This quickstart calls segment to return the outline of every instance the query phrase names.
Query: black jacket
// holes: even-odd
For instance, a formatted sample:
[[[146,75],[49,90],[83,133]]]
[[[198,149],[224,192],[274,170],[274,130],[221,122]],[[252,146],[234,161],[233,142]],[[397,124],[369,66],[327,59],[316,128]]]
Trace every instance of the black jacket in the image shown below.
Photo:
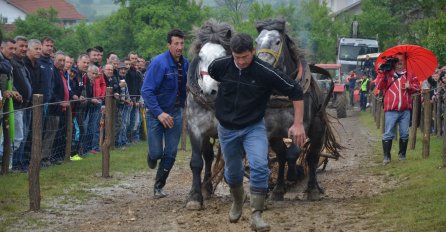
[[[32,99],[32,93],[31,78],[30,73],[26,67],[25,64],[22,59],[16,57],[11,61],[13,68],[13,82],[14,86],[18,92],[22,97],[22,102],[14,102],[14,108],[16,109],[20,109],[24,107],[28,107],[30,104]]]
[[[270,65],[254,56],[253,62],[247,68],[240,70],[235,64],[232,56],[227,56],[213,61],[209,67],[209,75],[214,79],[220,82],[217,96],[215,104],[216,116],[222,126],[229,129],[241,129],[256,123],[263,119],[265,114],[266,106],[272,91],[274,89],[287,96],[293,101],[303,100],[303,92],[301,86],[286,75],[276,70]]]
[[[27,57],[25,57],[24,60],[25,65],[27,69],[30,74],[31,84],[32,90],[32,94],[43,94],[41,87],[42,86],[41,79],[40,68],[38,64],[37,65],[37,61],[35,65],[32,64],[31,60]]]
[[[131,67],[128,71],[125,79],[128,86],[129,94],[131,95],[131,99],[134,101],[139,101],[141,93],[142,79],[143,79],[142,74],[137,71],[134,67]]]

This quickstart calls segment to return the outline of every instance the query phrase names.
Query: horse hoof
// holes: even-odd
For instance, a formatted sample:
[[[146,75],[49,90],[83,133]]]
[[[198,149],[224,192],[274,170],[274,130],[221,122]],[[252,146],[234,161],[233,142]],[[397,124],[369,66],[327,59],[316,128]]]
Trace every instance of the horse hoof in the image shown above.
[[[187,201],[186,208],[189,210],[199,210],[203,209],[202,204],[200,202],[196,201],[189,201],[188,203]]]
[[[271,200],[274,201],[284,201],[284,194],[282,193],[277,193],[273,192],[271,195]]]
[[[307,200],[312,201],[317,201],[321,200],[320,191],[316,189],[311,190],[307,191]]]
[[[207,191],[202,191],[203,198],[206,200],[210,199],[212,195],[213,194]]]

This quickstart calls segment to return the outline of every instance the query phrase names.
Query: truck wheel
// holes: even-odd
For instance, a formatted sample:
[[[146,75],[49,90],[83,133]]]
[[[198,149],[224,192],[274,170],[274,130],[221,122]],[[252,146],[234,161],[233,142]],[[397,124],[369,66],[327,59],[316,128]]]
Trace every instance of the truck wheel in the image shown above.
[[[346,118],[347,116],[346,107],[347,109],[347,99],[345,93],[336,93],[337,97],[336,102],[336,108],[337,118]]]

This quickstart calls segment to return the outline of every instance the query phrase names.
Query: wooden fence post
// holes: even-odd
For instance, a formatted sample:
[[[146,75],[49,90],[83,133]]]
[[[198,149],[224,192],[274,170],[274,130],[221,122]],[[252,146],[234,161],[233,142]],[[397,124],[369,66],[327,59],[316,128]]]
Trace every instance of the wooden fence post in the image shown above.
[[[430,124],[432,129],[433,129],[433,134],[437,134],[437,117],[436,119],[437,111],[438,111],[436,102],[432,102],[434,103],[431,103],[431,113],[433,117],[432,118],[431,124]],[[433,128],[432,127],[433,125]]]
[[[429,156],[430,145],[431,119],[431,110],[430,95],[430,91],[428,90],[424,90],[424,104],[423,102],[424,108],[424,114],[423,143],[423,148],[422,157],[424,158],[428,158]]]
[[[70,103],[67,107],[66,114],[66,124],[67,128],[66,137],[65,158],[64,162],[65,161],[66,162],[70,161],[71,154],[72,136],[73,123],[72,112],[72,108]]]
[[[377,103],[376,98],[372,93],[371,98],[371,113],[373,116],[374,122],[376,122],[376,101]]]
[[[1,174],[4,175],[8,173],[9,172],[10,158],[12,156],[11,141],[10,135],[9,120],[9,113],[7,113],[3,115],[3,139],[4,137],[3,152],[2,163]],[[8,110],[3,110],[5,112]],[[8,108],[4,107],[4,109]],[[12,140],[14,139],[13,137]]]
[[[443,126],[445,131],[443,133],[443,167],[446,167],[446,119],[444,119],[443,122]],[[444,101],[443,103],[446,108],[446,97],[444,97],[443,101]]]
[[[437,107],[436,118],[436,127],[437,133],[436,133],[439,138],[441,136],[442,126],[441,121],[442,113],[441,106],[442,102],[439,97],[439,99],[437,99],[437,105],[436,109]]]
[[[33,106],[34,106],[32,114],[32,143],[31,158],[29,168],[29,172],[28,176],[29,182],[29,191],[30,211],[38,211],[40,208],[40,199],[41,201],[40,192],[40,183],[39,181],[40,165],[42,157],[42,128],[43,124],[42,119],[42,112],[43,94],[33,94]]]
[[[380,129],[381,123],[381,116],[382,106],[382,102],[379,100],[377,100],[377,107],[375,116],[376,118],[376,125],[377,129]]]
[[[105,120],[105,138],[102,144],[101,143],[102,157],[102,177],[104,178],[108,178],[110,177],[109,173],[110,165],[110,149],[112,142],[113,134],[112,136],[114,123],[112,120],[112,104],[114,104],[113,94],[113,90],[112,87],[107,87],[106,94]]]
[[[417,128],[418,120],[418,115],[419,103],[418,105],[419,99],[419,95],[417,94],[413,96],[413,102],[412,117],[412,121],[410,131],[410,140],[409,138],[410,144],[410,149],[413,150],[415,149],[416,143]]]

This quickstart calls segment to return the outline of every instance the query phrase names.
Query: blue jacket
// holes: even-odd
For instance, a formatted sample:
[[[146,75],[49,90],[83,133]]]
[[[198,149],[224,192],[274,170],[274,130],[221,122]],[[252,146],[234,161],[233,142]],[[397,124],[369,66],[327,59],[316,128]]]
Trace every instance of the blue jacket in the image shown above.
[[[50,102],[52,95],[54,76],[54,64],[50,57],[41,56],[37,61],[37,64],[40,68],[41,91],[44,96],[44,98],[43,102],[46,103]]]
[[[180,107],[184,107],[186,96],[186,90],[187,74],[189,65],[188,60],[183,57],[179,58],[183,66],[183,78],[180,86],[178,86],[178,67],[169,51],[167,51],[155,57],[150,63],[146,72],[141,90],[141,94],[144,100],[145,106],[153,116],[157,117],[163,112],[170,114],[174,112],[177,92],[179,92]]]

